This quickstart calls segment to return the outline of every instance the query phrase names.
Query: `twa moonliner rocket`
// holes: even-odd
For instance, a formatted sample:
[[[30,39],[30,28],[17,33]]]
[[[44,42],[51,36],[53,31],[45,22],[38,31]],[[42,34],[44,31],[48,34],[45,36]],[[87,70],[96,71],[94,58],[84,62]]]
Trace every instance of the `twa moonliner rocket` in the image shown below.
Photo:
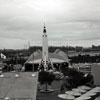
[[[44,24],[44,26],[42,38],[42,57],[43,63],[45,70],[48,66],[47,67],[48,60],[48,40],[46,32],[46,28]]]

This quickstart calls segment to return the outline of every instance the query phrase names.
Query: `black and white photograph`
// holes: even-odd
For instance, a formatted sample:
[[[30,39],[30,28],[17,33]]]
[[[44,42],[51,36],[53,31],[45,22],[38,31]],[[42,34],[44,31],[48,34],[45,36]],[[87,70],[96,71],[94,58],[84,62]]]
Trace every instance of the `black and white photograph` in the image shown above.
[[[0,100],[100,100],[100,76],[99,78],[100,72],[100,0],[0,0]]]

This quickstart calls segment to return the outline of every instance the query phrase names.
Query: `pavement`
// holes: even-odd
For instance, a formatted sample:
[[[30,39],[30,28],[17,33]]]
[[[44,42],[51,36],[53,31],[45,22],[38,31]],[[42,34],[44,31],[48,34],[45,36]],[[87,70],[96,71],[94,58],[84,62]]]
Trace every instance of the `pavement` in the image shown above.
[[[41,93],[38,89],[37,94],[37,100],[62,100],[62,99],[58,97],[58,94],[62,93],[60,92],[61,82],[62,84],[61,80],[56,80],[52,82],[51,89],[55,90],[53,91],[55,92],[47,93]],[[45,86],[44,85],[44,87],[45,87]],[[63,91],[63,93],[64,93],[64,92]]]
[[[35,76],[34,75],[32,76],[33,73],[31,72],[21,72],[19,73],[19,77],[15,77],[16,73],[12,72],[6,72],[8,73],[3,73],[4,77],[1,78],[0,76],[0,98],[2,99],[8,97],[14,100],[14,99],[18,98],[17,99],[21,98],[19,99],[23,99],[36,100],[37,86],[38,75],[37,71],[35,74],[34,72]]]

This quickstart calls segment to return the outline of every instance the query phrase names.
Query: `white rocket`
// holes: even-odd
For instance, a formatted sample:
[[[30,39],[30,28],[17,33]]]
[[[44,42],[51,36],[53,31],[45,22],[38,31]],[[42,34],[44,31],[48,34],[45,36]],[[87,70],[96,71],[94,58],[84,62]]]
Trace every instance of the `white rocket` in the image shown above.
[[[48,40],[46,32],[46,28],[44,24],[44,26],[42,38],[42,57],[43,63],[45,70],[48,66],[47,64],[48,62]]]

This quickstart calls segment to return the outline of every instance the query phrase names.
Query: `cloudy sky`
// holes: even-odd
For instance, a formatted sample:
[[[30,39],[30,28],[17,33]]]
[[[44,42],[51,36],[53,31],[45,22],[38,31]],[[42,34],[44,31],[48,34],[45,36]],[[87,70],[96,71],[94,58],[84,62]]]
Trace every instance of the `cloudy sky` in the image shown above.
[[[56,45],[58,46],[63,45],[78,46],[82,46],[87,47],[92,45],[100,45],[100,0],[0,0],[0,49],[6,48],[7,49],[20,49],[25,48],[29,40],[31,45],[42,45],[41,41],[44,22],[46,23],[49,45]]]

